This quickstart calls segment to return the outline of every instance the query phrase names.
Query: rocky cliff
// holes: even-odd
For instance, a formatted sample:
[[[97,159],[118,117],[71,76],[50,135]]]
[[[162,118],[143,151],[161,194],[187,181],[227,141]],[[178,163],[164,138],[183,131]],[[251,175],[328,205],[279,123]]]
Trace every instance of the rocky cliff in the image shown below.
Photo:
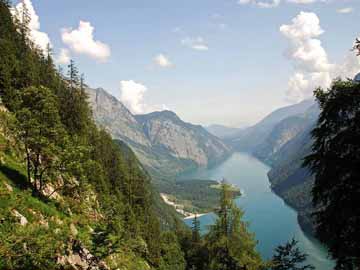
[[[113,138],[122,140],[130,146],[144,165],[148,168],[150,172],[164,176],[171,176],[193,168],[207,166],[211,165],[223,159],[229,155],[230,149],[218,138],[212,135],[201,126],[189,124],[183,121],[174,113],[170,111],[155,112],[142,115],[134,115],[119,101],[101,88],[95,89],[88,88],[87,93],[89,97],[89,101],[93,111],[94,117],[98,125],[102,126],[112,134]]]

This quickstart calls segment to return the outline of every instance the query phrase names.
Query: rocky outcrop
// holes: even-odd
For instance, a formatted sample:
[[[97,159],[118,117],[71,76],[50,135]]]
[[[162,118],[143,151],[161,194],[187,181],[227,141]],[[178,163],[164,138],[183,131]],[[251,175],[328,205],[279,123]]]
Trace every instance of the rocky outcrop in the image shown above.
[[[218,138],[212,135],[200,126],[187,123],[183,121],[174,113],[170,111],[157,112],[141,115],[134,115],[119,101],[101,88],[95,89],[88,88],[87,92],[94,117],[98,125],[102,126],[111,133],[114,139],[122,140],[130,146],[140,160],[147,168],[151,172],[159,173],[163,175],[175,175],[186,170],[201,166],[209,166],[223,159],[229,155],[230,149]]]
[[[136,116],[136,118],[142,126],[144,132],[154,146],[166,148],[172,156],[180,159],[191,160],[200,166],[206,166],[221,159],[228,154],[230,149],[218,138],[208,133],[202,126],[189,124],[184,122],[174,113],[170,111],[164,111],[160,112],[154,112],[149,114]]]
[[[19,224],[22,226],[26,226],[28,223],[28,222],[27,218],[20,213],[15,209],[13,209],[11,213],[12,213],[13,216],[17,219],[18,219]]]
[[[67,269],[80,270],[110,270],[106,263],[100,260],[90,253],[90,251],[83,246],[81,242],[77,240],[73,240],[70,245],[70,249],[67,251],[67,255],[59,257],[57,263],[63,265]]]

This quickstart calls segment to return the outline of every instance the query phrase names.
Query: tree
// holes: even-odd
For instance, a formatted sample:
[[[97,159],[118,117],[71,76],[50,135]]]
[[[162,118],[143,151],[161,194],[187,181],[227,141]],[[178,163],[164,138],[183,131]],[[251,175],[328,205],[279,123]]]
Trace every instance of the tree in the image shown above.
[[[328,91],[317,89],[315,95],[321,110],[317,125],[311,133],[314,140],[311,154],[305,158],[304,166],[308,166],[315,178],[315,182],[312,191],[314,205],[317,210],[314,214],[316,225],[316,233],[319,239],[328,245],[330,254],[337,262],[336,269],[360,269],[360,210],[358,206],[360,202],[360,90],[360,84],[349,80],[345,81],[336,80]]]
[[[199,243],[200,241],[201,236],[200,235],[200,221],[199,221],[196,213],[195,216],[192,222],[192,241],[195,243]]]
[[[261,269],[264,265],[259,254],[256,250],[256,242],[253,234],[249,233],[247,228],[248,224],[243,221],[242,222],[243,212],[234,204],[231,190],[229,185],[224,180],[221,185],[221,194],[219,203],[220,207],[217,212],[218,218],[214,225],[210,227],[209,233],[205,236],[206,248],[208,249],[209,255],[208,269],[213,270],[240,270],[244,269],[251,270],[256,270]]]
[[[88,98],[85,91],[85,84],[83,76],[79,77],[79,72],[73,60],[72,59],[68,67],[68,78],[66,78],[67,84],[65,85],[61,85],[61,91],[59,91],[59,96],[61,112],[61,117],[62,121],[71,135],[78,135],[82,137],[85,137],[86,132],[89,127],[91,122],[91,111],[87,99]]]
[[[22,91],[20,97],[21,101],[20,108],[16,113],[16,117],[18,121],[17,129],[18,137],[24,145],[26,154],[28,183],[33,187],[34,193],[41,194],[45,185],[45,181],[54,176],[53,173],[55,167],[58,167],[60,161],[59,157],[64,146],[64,141],[66,134],[61,123],[57,106],[56,97],[52,94],[50,90],[44,87],[29,87]]]
[[[311,265],[305,263],[308,255],[301,252],[297,245],[298,241],[292,238],[292,240],[283,245],[278,246],[275,250],[275,253],[272,260],[273,267],[270,269],[275,270],[309,270],[316,269]]]
[[[358,57],[359,55],[360,57],[360,39],[358,38],[356,38],[355,43],[353,47],[353,50],[356,51]]]

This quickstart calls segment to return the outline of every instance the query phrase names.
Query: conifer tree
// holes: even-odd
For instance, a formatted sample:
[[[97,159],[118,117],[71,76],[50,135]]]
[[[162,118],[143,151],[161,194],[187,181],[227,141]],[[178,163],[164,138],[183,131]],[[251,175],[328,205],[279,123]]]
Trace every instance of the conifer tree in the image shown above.
[[[306,264],[306,259],[308,255],[301,252],[297,245],[298,241],[294,239],[288,242],[284,245],[281,245],[276,248],[275,253],[272,260],[273,267],[270,269],[275,270],[311,270],[316,269],[312,265]]]
[[[304,165],[309,167],[315,178],[315,182],[312,191],[314,205],[317,210],[314,214],[316,226],[316,233],[319,239],[328,245],[331,256],[337,260],[337,269],[360,269],[360,236],[358,232],[360,227],[360,208],[355,206],[359,205],[360,189],[360,84],[351,80],[344,81],[336,79],[329,90],[317,89],[315,95],[321,110],[317,125],[312,132],[314,141],[311,154],[306,157]]]
[[[24,145],[25,149],[27,164],[28,182],[33,188],[35,193],[41,193],[45,185],[45,182],[57,166],[66,135],[66,133],[62,126],[57,108],[57,104],[56,99],[49,89],[42,87],[31,87],[23,90],[20,97],[21,101],[20,108],[16,113],[16,117],[18,121],[17,129],[19,138]]]
[[[247,225],[242,219],[243,212],[234,204],[229,185],[223,180],[221,184],[221,194],[219,204],[220,206],[217,212],[218,218],[215,224],[211,226],[209,232],[205,237],[206,247],[208,251],[209,255],[208,269],[213,270],[243,270],[241,269],[256,270],[261,269],[264,265],[259,254],[256,250],[256,242],[254,238],[254,235],[248,232]]]
[[[196,213],[192,222],[192,241],[195,243],[199,243],[200,241],[201,236],[200,235],[200,220],[199,222],[198,218]]]

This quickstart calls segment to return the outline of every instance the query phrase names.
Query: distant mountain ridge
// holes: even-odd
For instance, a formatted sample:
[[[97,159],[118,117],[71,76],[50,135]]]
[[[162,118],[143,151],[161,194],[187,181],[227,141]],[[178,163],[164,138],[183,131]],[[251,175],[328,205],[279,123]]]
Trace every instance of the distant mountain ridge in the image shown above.
[[[173,176],[184,171],[203,166],[208,166],[224,159],[230,154],[231,150],[220,139],[206,131],[202,126],[189,124],[183,121],[173,112],[169,111],[154,112],[142,115],[134,115],[118,100],[103,89],[99,88],[95,89],[87,88],[86,91],[89,97],[89,102],[92,108],[95,119],[98,125],[102,126],[111,133],[114,139],[120,139],[129,145],[136,154],[140,160],[152,173],[160,175],[164,177],[169,176]]]
[[[276,125],[287,118],[293,116],[299,115],[305,113],[310,107],[314,105],[314,101],[309,99],[301,102],[297,104],[292,105],[278,109],[271,113],[258,123],[255,125],[240,131],[229,138],[226,138],[226,142],[235,149],[241,151],[251,152],[257,147],[263,143],[273,130]]]
[[[205,128],[209,133],[213,134],[213,135],[223,139],[233,136],[235,134],[236,134],[242,130],[243,130],[247,127],[240,128],[230,127],[222,125],[217,124],[213,124],[211,125],[205,127]]]

